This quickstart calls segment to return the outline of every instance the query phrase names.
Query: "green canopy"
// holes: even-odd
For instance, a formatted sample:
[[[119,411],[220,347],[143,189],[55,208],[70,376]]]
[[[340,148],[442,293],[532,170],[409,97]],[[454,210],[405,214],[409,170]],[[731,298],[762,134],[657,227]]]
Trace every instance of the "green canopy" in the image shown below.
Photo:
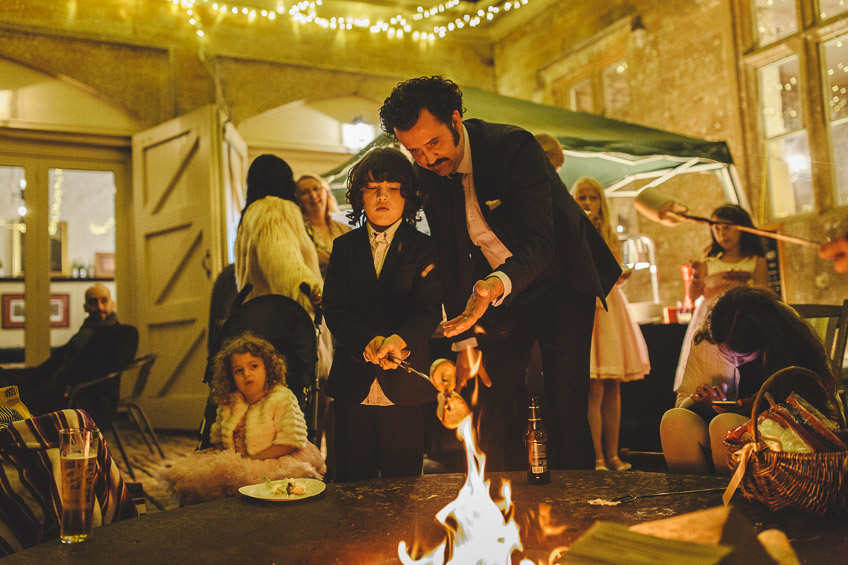
[[[605,186],[608,197],[633,196],[639,191],[630,186],[634,181],[651,179],[647,185],[655,186],[681,173],[713,173],[719,178],[729,202],[743,204],[744,195],[741,190],[727,143],[701,140],[599,116],[535,103],[496,94],[473,87],[465,87],[463,91],[464,117],[517,125],[533,133],[550,133],[562,143],[565,161],[560,174],[568,187],[580,176],[592,176]],[[324,175],[332,184],[343,182],[349,169],[362,153],[375,146],[389,144],[393,141],[383,133],[354,158]],[[640,182],[639,189],[646,185]]]

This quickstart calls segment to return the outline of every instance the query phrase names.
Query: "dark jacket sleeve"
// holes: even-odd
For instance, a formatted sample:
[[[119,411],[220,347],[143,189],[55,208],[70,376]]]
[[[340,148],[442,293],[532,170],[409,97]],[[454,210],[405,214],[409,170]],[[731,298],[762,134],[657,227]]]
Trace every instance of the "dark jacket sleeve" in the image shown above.
[[[347,234],[336,239],[329,261],[324,286],[322,306],[327,325],[336,341],[336,344],[357,359],[361,358],[366,346],[375,336],[380,335],[375,328],[370,326],[362,316],[358,314],[353,306],[368,298],[352,294],[353,285],[348,283],[355,269],[365,269],[368,265],[354,265],[352,245],[355,237]]]

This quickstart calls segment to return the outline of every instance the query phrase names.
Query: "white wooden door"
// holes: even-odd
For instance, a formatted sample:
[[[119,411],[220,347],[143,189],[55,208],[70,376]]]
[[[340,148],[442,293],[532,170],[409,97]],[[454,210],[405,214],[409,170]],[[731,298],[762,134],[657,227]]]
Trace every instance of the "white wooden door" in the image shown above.
[[[226,208],[234,185],[241,187],[245,179],[246,147],[236,131],[215,106],[210,105],[133,136],[133,165],[136,299],[140,339],[139,354],[156,353],[157,357],[143,396],[143,403],[156,428],[196,430],[202,418],[209,387],[202,382],[207,356],[208,315],[212,286],[227,257]]]

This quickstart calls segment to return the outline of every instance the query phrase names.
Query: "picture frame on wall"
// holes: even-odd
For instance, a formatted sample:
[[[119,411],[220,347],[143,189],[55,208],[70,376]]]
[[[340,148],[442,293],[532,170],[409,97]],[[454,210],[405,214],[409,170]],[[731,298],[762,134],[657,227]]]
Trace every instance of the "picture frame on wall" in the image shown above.
[[[49,244],[50,248],[50,270],[51,276],[66,277],[70,276],[70,269],[68,259],[67,232],[67,221],[58,221],[55,227],[55,233],[50,234]],[[26,227],[23,222],[13,222],[12,227],[13,236],[12,241],[12,277],[23,277],[25,270],[25,243]]]
[[[95,258],[94,273],[96,278],[110,278],[115,276],[115,254],[110,252],[95,252]]]
[[[25,295],[20,293],[5,293],[0,296],[0,328],[5,329],[23,329],[25,322]],[[70,324],[69,307],[71,296],[67,293],[50,294],[50,328],[68,328]]]

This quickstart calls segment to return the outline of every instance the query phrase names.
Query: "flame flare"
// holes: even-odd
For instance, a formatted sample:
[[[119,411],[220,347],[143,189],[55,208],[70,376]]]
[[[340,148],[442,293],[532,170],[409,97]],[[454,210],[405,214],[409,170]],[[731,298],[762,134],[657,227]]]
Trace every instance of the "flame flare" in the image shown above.
[[[509,481],[504,481],[501,487],[501,500],[496,502],[489,495],[490,481],[484,479],[485,455],[476,448],[472,432],[471,416],[464,418],[457,430],[457,435],[464,443],[468,467],[466,480],[457,497],[436,514],[436,520],[444,526],[448,537],[437,547],[419,559],[412,558],[407,552],[406,542],[400,541],[397,554],[404,565],[442,565],[475,563],[481,565],[510,565],[513,551],[523,549],[517,525],[513,518],[514,508],[511,499],[511,487]]]

